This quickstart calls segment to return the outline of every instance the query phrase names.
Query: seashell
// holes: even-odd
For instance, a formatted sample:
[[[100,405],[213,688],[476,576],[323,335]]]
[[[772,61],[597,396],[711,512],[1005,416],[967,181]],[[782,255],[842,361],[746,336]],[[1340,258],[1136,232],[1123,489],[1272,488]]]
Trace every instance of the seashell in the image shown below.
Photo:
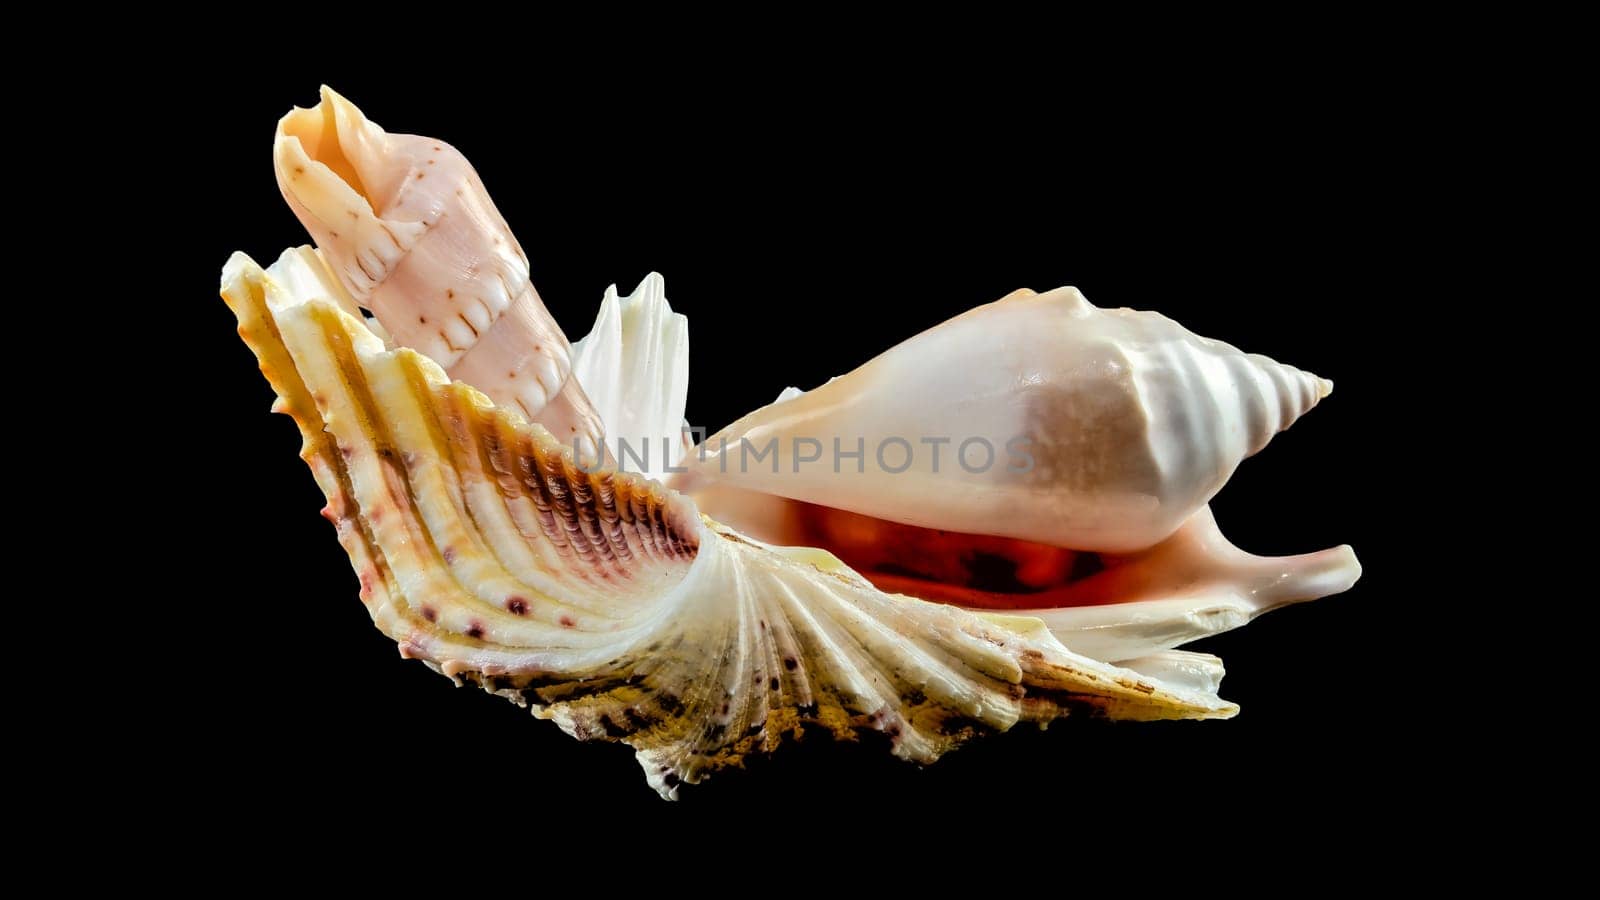
[[[523,704],[578,738],[622,740],[634,747],[650,782],[662,795],[773,746],[810,723],[844,737],[862,729],[883,732],[897,756],[925,763],[974,735],[1076,713],[1135,719],[1227,717],[1236,709],[1214,695],[1220,671],[1213,657],[1171,651],[1141,654],[1132,667],[1118,667],[1069,650],[1035,617],[977,612],[882,592],[825,550],[770,546],[702,516],[690,498],[640,476],[617,470],[584,471],[546,428],[509,413],[420,353],[388,345],[348,311],[354,300],[313,249],[289,250],[266,272],[241,253],[223,271],[222,292],[279,400],[273,408],[292,417],[303,434],[302,454],[327,498],[326,514],[349,554],[374,623],[410,658]]]
[[[1278,559],[1245,554],[1222,537],[1208,504],[1242,460],[1330,393],[1329,381],[1196,335],[1156,313],[1096,309],[1074,289],[1019,291],[928,330],[809,393],[790,388],[685,456],[688,333],[654,272],[627,298],[609,288],[590,335],[570,346],[528,282],[527,260],[464,158],[440,141],[385,132],[326,87],[320,104],[281,121],[273,154],[281,189],[321,248],[290,250],[266,272],[238,253],[224,270],[223,291],[302,443],[374,621],[412,659],[521,703],[578,737],[627,741],[663,796],[815,724],[839,736],[881,730],[898,756],[926,763],[973,735],[1080,712],[1132,719],[1229,717],[1237,710],[1216,696],[1224,668],[1215,656],[1176,649],[1280,605],[1347,590],[1361,571],[1349,546]],[[589,465],[599,458],[631,465],[639,474]],[[605,433],[618,437],[618,457],[605,454]]]
[[[528,260],[464,155],[439,139],[386,132],[346,99],[324,86],[319,104],[309,109],[295,108],[279,122],[274,143],[274,167],[281,192],[355,305],[370,310],[396,344],[417,349],[456,377],[477,386],[498,403],[540,423],[590,458],[599,452],[604,436],[602,424],[579,383],[571,378],[571,348],[530,282]]]
[[[1260,558],[1233,547],[1220,532],[1207,504],[1241,462],[1329,394],[1330,381],[1194,334],[1157,313],[1097,309],[1072,287],[1040,294],[1023,290],[945,322],[807,393],[792,389],[702,443],[673,485],[693,495],[705,513],[766,542],[825,547],[884,590],[975,608],[1011,610],[1043,621],[1068,648],[1099,660],[1128,662],[1239,625],[1272,608],[1348,590],[1361,572],[1348,545],[1293,557]],[[981,447],[979,466],[964,456],[967,447]]]
[[[710,437],[689,461],[685,487],[718,483],[921,527],[1006,537],[1096,552],[1125,553],[1149,548],[1172,534],[1221,488],[1238,464],[1332,391],[1330,381],[1196,335],[1159,313],[1096,308],[1070,286],[1042,294],[1021,290],[922,332],[849,373],[806,393],[788,393]],[[852,456],[833,466],[834,446]],[[822,462],[804,459],[817,451]]]

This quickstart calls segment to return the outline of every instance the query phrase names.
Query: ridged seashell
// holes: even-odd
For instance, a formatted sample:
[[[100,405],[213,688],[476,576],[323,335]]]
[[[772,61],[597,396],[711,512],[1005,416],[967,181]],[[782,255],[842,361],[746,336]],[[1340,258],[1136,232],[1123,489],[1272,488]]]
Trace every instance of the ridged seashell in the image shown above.
[[[1038,294],[1024,290],[958,316],[899,344],[848,374],[806,392],[789,392],[710,437],[687,461],[686,489],[715,483],[920,527],[1012,538],[1085,551],[1126,553],[1144,550],[1171,536],[1216,494],[1239,464],[1329,393],[1330,381],[1199,336],[1158,313],[1094,307],[1073,287]],[[836,448],[852,455],[835,461]]]
[[[309,249],[290,250],[267,272],[239,253],[223,270],[222,292],[279,399],[274,408],[293,417],[304,437],[302,453],[328,500],[326,511],[358,574],[362,598],[379,628],[399,643],[402,654],[524,704],[579,738],[621,739],[634,747],[652,785],[663,793],[774,745],[809,722],[844,736],[862,728],[884,732],[900,757],[927,762],[971,735],[1081,711],[1128,719],[1225,717],[1235,709],[1212,694],[1219,671],[1212,657],[1163,651],[1121,668],[1071,652],[1035,618],[983,614],[882,592],[822,550],[768,547],[704,518],[687,497],[620,470],[585,474],[547,430],[506,413],[415,351],[390,348],[345,310],[350,301]]]
[[[274,144],[274,166],[281,192],[356,305],[371,310],[395,343],[417,350],[501,404],[545,426],[569,446],[575,442],[588,456],[598,451],[605,432],[580,384],[571,378],[571,348],[531,284],[527,258],[466,158],[452,146],[433,138],[387,133],[342,96],[323,86],[320,103],[309,109],[295,108],[279,122]]]

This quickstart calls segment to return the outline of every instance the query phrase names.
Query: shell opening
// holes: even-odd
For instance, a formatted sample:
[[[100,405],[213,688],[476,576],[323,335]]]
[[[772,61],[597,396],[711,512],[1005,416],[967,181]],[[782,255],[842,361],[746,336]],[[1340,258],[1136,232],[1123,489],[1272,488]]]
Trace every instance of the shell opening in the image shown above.
[[[297,139],[310,159],[327,167],[353,190],[371,205],[373,200],[354,163],[345,152],[340,140],[340,127],[334,103],[324,102],[310,109],[296,108],[282,120],[281,127],[285,136]]]
[[[1108,554],[1064,548],[1013,538],[940,530],[899,523],[821,505],[792,501],[790,537],[799,543],[826,549],[882,590],[968,607],[996,610],[1033,609],[1118,603],[1119,596],[1108,589],[1111,579],[1102,575],[1122,563],[1122,558]]]

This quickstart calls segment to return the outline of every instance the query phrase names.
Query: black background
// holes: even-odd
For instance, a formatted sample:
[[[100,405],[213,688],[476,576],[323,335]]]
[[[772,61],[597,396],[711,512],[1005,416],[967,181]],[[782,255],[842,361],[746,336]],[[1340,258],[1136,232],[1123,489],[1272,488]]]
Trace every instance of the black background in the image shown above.
[[[201,136],[186,148],[208,177],[194,192],[182,251],[193,265],[164,334],[208,401],[192,422],[227,452],[187,459],[202,480],[239,486],[225,505],[201,493],[187,538],[228,575],[196,616],[221,641],[216,696],[195,723],[187,776],[232,816],[298,813],[352,825],[412,814],[467,827],[486,805],[638,814],[660,806],[624,746],[578,743],[519,709],[406,662],[370,623],[287,418],[267,415],[271,395],[214,288],[226,254],[240,248],[264,264],[306,237],[277,193],[268,152],[275,122],[292,104],[311,105],[325,79],[386,128],[445,138],[469,156],[531,259],[535,285],[571,338],[585,334],[607,284],[629,291],[651,269],[664,273],[670,303],[691,320],[690,420],[715,429],[792,385],[809,388],[938,321],[1018,287],[1079,286],[1095,304],[1157,309],[1196,331],[1333,378],[1335,394],[1242,467],[1214,504],[1223,531],[1253,553],[1295,553],[1351,542],[1366,570],[1352,592],[1276,613],[1197,646],[1225,657],[1224,694],[1244,710],[1232,722],[1137,725],[1070,721],[985,739],[924,770],[889,758],[880,746],[806,741],[759,765],[683,789],[681,806],[758,814],[782,806],[875,810],[931,807],[954,822],[1078,811],[1168,833],[1203,832],[1210,816],[1242,816],[1264,832],[1406,806],[1425,762],[1408,754],[1387,684],[1401,655],[1399,536],[1407,527],[1382,454],[1395,389],[1384,361],[1394,330],[1374,326],[1373,309],[1402,318],[1416,285],[1405,264],[1408,185],[1418,176],[1412,138],[1425,94],[1372,72],[1374,48],[1355,66],[1346,49],[1290,46],[1222,58],[1196,54],[1155,75],[1143,63],[1078,65],[1065,50],[955,67],[886,65],[842,72],[823,51],[778,61],[750,53],[668,71],[647,53],[614,52],[577,66],[546,65],[494,76],[338,64],[222,69],[181,91]]]

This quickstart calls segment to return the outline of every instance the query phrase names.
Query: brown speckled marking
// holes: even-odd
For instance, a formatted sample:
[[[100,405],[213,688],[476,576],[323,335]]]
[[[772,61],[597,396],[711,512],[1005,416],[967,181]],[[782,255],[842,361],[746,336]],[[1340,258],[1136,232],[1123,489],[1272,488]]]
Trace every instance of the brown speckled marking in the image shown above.
[[[559,619],[561,626],[567,628],[571,628],[575,626],[575,622],[571,616],[567,615],[562,615]]]
[[[528,613],[528,602],[523,598],[519,596],[511,596],[506,602],[506,609],[514,615],[523,616]]]
[[[430,606],[424,605],[420,607],[420,613],[424,620],[430,623],[437,623],[437,612]]]
[[[482,639],[485,632],[483,624],[477,621],[473,621],[469,625],[465,632],[468,637],[476,640]]]

